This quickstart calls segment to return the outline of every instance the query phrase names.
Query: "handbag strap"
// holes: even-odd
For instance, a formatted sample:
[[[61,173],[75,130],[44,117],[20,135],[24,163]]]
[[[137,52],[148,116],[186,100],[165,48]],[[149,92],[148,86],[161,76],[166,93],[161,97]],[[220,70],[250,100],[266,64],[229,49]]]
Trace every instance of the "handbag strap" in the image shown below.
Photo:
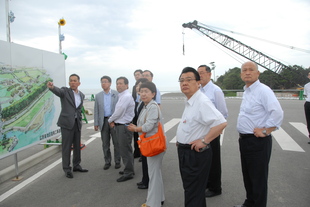
[[[158,119],[161,120],[160,114],[160,110],[158,105],[154,103],[151,103],[157,105],[158,111]],[[145,119],[144,120],[144,124],[146,121],[147,115],[147,111],[146,112]],[[160,121],[159,120],[159,122],[160,122]]]

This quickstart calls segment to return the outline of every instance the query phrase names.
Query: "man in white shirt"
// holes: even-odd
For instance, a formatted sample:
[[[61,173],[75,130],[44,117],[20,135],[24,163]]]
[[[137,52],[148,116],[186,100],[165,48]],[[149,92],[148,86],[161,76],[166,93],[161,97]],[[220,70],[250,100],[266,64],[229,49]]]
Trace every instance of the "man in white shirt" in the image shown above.
[[[209,98],[216,108],[218,110],[221,112],[225,119],[228,117],[228,112],[225,99],[224,94],[220,87],[214,84],[211,80],[211,75],[212,75],[210,67],[206,65],[200,65],[197,70],[200,76],[200,90]],[[211,197],[219,195],[222,193],[221,180],[221,152],[220,139],[220,135],[210,142],[212,149],[213,154],[212,157],[212,162],[211,167],[208,178],[207,189],[205,193],[206,197]]]
[[[227,125],[226,121],[222,114],[216,109],[208,97],[203,94],[199,89],[200,85],[200,77],[198,73],[194,68],[188,67],[183,69],[179,79],[181,91],[185,94],[187,100],[183,114],[177,130],[177,142],[179,163],[179,167],[183,184],[185,199],[185,207],[206,207],[205,191],[207,183],[208,174],[211,166],[212,154],[212,148],[210,148],[209,143],[218,136]]]
[[[133,150],[131,145],[132,141],[132,133],[127,129],[127,125],[133,120],[135,104],[132,96],[128,90],[128,79],[125,77],[119,77],[116,82],[117,91],[119,92],[119,98],[117,104],[116,104],[114,113],[111,116],[108,121],[111,127],[115,127],[117,137],[120,149],[120,153],[123,161],[124,166],[124,170],[119,173],[124,175],[117,179],[117,182],[121,182],[126,181],[133,178],[134,174],[134,169]]]
[[[306,101],[304,105],[305,117],[306,117],[307,127],[309,135],[308,137],[310,138],[310,82],[308,83],[304,86],[304,96],[306,97]],[[309,72],[307,77],[310,79],[310,74]],[[310,141],[307,143],[310,144]]]
[[[244,184],[246,192],[246,199],[242,205],[236,205],[235,207],[267,207],[268,181],[268,170],[272,147],[272,141],[271,132],[277,129],[281,126],[283,118],[283,110],[273,91],[267,86],[261,83],[258,78],[260,73],[256,63],[250,61],[244,63],[241,68],[241,78],[245,83],[243,96],[237,123],[237,129],[239,133],[239,145],[241,160],[241,164]]]

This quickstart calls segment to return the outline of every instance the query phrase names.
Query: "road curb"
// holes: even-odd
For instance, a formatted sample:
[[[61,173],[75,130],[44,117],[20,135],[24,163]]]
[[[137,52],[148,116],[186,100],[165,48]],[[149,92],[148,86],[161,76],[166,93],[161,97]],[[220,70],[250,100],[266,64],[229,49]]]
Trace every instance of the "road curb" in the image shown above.
[[[19,162],[18,163],[19,174],[24,171],[30,168],[44,160],[53,155],[61,151],[61,146],[50,146],[50,147],[39,152]],[[3,182],[13,178],[16,176],[15,168],[15,164],[11,166],[6,168],[0,171],[0,183],[4,183]]]

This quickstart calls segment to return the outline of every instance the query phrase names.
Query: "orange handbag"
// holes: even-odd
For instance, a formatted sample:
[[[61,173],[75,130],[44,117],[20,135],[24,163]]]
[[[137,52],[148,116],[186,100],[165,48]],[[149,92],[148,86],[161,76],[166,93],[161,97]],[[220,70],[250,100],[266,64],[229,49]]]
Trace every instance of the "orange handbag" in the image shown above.
[[[165,151],[166,149],[166,137],[163,131],[161,122],[158,122],[158,132],[155,134],[149,137],[145,137],[146,133],[144,133],[139,136],[139,140],[137,142],[139,146],[141,154],[146,157],[150,157],[155,156]]]

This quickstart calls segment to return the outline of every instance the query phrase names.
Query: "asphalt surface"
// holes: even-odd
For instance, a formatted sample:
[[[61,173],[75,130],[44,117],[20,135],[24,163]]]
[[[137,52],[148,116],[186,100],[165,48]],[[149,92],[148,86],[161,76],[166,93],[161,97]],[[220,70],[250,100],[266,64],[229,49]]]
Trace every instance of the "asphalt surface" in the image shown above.
[[[66,178],[61,168],[61,156],[59,152],[19,174],[23,178],[19,181],[8,180],[0,184],[0,207],[38,207],[42,206],[49,207],[98,207],[139,207],[144,202],[148,191],[138,189],[136,183],[141,181],[142,174],[141,163],[135,158],[135,175],[134,179],[121,183],[116,182],[120,169],[115,169],[113,164],[109,170],[103,170],[104,161],[99,134],[93,130],[92,116],[87,116],[90,123],[83,125],[82,134],[82,139],[86,146],[82,151],[82,167],[88,169],[89,173],[82,173],[74,172],[74,179]],[[296,100],[279,100],[285,113],[282,128],[284,132],[273,139],[273,147],[269,173],[268,207],[310,207],[309,187],[310,183],[310,144],[305,132],[305,119],[303,109],[304,101]],[[245,196],[245,191],[243,185],[238,144],[238,134],[236,130],[236,122],[241,100],[237,99],[226,99],[229,112],[228,123],[223,136],[222,151],[222,185],[223,191],[222,195],[207,199],[207,205],[217,207],[230,207],[234,205],[243,203]],[[166,197],[164,207],[177,207],[184,206],[183,188],[179,171],[176,147],[174,143],[169,143],[163,162],[162,170]],[[174,142],[177,125],[177,119],[181,117],[184,107],[184,100],[177,96],[162,100],[162,110],[166,132],[168,140]],[[21,153],[20,157],[26,157],[30,154],[42,150],[42,146],[36,146]],[[0,161],[0,170],[11,163],[12,157]],[[93,102],[87,101],[84,107],[92,110]],[[302,127],[296,129],[296,124]],[[293,148],[289,146],[300,146]]]

